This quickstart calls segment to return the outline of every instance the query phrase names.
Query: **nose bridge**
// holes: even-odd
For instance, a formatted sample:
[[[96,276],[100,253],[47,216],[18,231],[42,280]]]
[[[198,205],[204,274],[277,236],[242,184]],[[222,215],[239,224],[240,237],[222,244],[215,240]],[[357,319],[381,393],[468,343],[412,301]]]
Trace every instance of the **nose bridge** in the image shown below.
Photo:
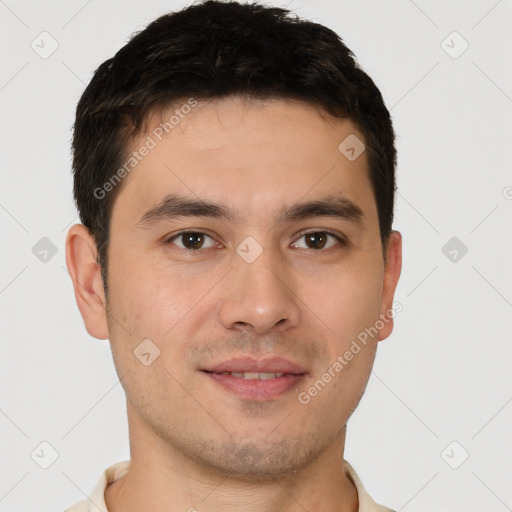
[[[227,329],[242,325],[250,325],[256,332],[263,333],[275,327],[281,329],[298,324],[300,311],[298,302],[293,292],[293,285],[290,281],[289,273],[285,271],[285,266],[281,257],[276,251],[270,248],[264,248],[248,236],[237,248],[237,253],[234,257],[233,264],[234,268],[230,274],[231,284],[227,289],[226,294],[223,298],[220,310],[220,320]]]

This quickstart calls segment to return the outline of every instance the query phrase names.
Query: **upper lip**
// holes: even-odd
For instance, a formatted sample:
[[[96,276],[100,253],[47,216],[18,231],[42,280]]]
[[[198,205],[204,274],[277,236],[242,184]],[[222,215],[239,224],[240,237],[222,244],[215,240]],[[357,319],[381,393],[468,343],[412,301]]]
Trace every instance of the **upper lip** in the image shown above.
[[[235,358],[201,369],[204,371],[219,373],[224,372],[246,372],[269,373],[283,373],[300,374],[307,373],[303,367],[284,358],[276,357],[261,359],[256,359],[249,357]]]

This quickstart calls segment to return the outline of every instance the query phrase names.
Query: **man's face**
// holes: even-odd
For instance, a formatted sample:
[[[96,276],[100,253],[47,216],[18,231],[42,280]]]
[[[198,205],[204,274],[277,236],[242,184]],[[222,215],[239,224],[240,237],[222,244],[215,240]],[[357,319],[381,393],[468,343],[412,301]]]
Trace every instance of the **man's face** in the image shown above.
[[[342,369],[332,372],[333,364],[350,349],[359,334],[376,323],[390,308],[398,274],[386,284],[376,205],[368,175],[366,153],[351,162],[337,147],[349,134],[364,139],[349,120],[326,121],[312,108],[300,102],[274,101],[261,106],[232,98],[200,103],[160,141],[152,131],[162,120],[153,115],[150,130],[132,145],[135,151],[151,137],[157,143],[126,177],[112,210],[109,255],[108,333],[116,369],[126,390],[131,436],[157,436],[164,448],[217,471],[264,479],[290,472],[312,461],[343,436],[345,424],[363,394],[374,359],[377,341],[390,334],[390,323],[362,347]],[[221,205],[233,213],[232,219],[211,215],[142,217],[170,195]],[[362,217],[345,207],[346,217],[314,213],[285,218],[284,213],[302,203],[343,197],[361,209]],[[313,396],[307,392],[331,367],[331,379]]]

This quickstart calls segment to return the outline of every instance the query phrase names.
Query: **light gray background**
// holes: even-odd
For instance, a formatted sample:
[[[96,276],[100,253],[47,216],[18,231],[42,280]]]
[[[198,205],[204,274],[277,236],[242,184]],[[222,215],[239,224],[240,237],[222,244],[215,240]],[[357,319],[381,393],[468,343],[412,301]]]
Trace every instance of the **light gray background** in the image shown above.
[[[379,87],[392,114],[398,138],[398,189],[395,226],[403,235],[403,269],[396,296],[403,306],[391,337],[381,343],[366,394],[348,424],[346,456],[375,500],[401,511],[512,511],[512,337],[512,158],[510,154],[512,101],[512,1],[326,0],[283,2],[275,0],[267,3],[291,8],[298,14],[324,24],[338,32]],[[2,123],[0,137],[2,263],[0,273],[1,342],[0,375],[0,512],[60,511],[88,495],[106,466],[130,458],[124,394],[115,372],[108,342],[91,339],[83,325],[65,263],[65,239],[68,227],[79,220],[73,203],[69,144],[76,103],[97,66],[125,44],[129,36],[161,14],[187,5],[182,1],[48,1],[0,0],[0,103]],[[43,236],[55,243],[57,253],[44,264],[31,250]],[[46,440],[58,453],[58,460],[44,470],[31,457],[32,451],[49,457],[50,450],[39,445]],[[442,248],[454,236],[469,248],[466,255],[444,255]],[[43,30],[58,42],[58,49],[44,60],[30,45],[51,48],[50,38],[41,43]],[[455,30],[470,46],[456,58],[464,43]]]

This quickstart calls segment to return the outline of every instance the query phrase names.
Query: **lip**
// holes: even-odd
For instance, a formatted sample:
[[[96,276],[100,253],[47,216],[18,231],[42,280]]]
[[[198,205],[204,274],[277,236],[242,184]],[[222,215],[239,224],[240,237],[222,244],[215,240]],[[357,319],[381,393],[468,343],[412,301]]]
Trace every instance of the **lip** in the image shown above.
[[[207,378],[225,390],[242,399],[260,401],[276,399],[297,386],[306,376],[307,372],[303,367],[284,358],[274,357],[261,360],[246,357],[244,358],[235,358],[209,367],[201,370]],[[283,373],[282,376],[265,380],[257,379],[246,379],[229,375],[224,375],[220,372]]]
[[[281,357],[275,357],[259,360],[249,357],[235,358],[201,369],[204,371],[217,373],[226,372],[256,372],[260,373],[264,372],[273,373],[286,373],[298,375],[307,373],[307,370],[299,365]]]

